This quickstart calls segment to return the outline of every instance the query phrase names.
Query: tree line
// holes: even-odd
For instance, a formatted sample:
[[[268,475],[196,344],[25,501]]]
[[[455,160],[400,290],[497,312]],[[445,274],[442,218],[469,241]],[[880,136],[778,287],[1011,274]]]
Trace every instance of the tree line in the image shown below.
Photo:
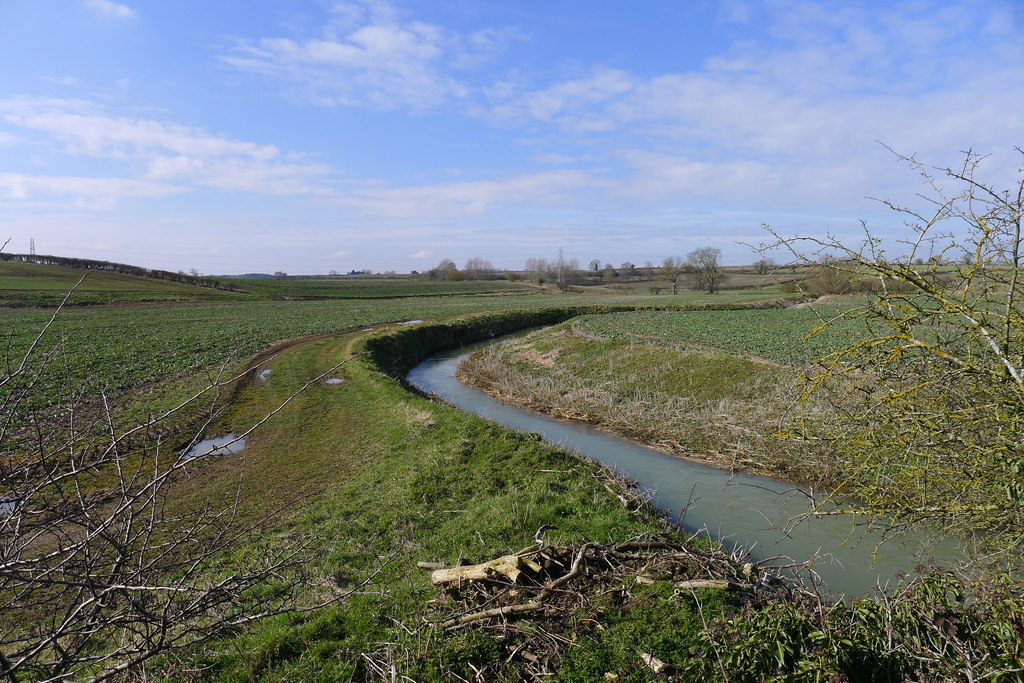
[[[693,289],[704,290],[711,294],[715,294],[728,276],[721,262],[721,249],[704,246],[692,251],[685,257],[666,257],[659,267],[649,261],[642,267],[627,261],[618,266],[596,259],[591,260],[586,269],[581,268],[578,259],[565,257],[561,250],[556,258],[531,257],[526,260],[522,271],[500,271],[488,260],[477,257],[470,258],[461,271],[451,259],[444,258],[433,268],[420,275],[427,278],[452,281],[464,280],[527,279],[539,284],[552,284],[561,287],[592,284],[596,281],[662,280],[671,286],[672,294],[677,294],[680,285],[685,284]],[[754,265],[758,273],[767,273],[775,265],[767,259],[763,259]],[[652,284],[651,293],[659,293],[663,288]]]

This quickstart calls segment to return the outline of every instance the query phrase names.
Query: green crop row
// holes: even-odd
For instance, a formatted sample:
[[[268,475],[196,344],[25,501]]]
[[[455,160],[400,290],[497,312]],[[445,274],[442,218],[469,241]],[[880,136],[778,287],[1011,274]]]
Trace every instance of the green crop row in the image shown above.
[[[606,315],[581,317],[575,324],[575,329],[586,335],[603,339],[626,340],[669,346],[697,346],[722,350],[740,355],[758,357],[789,365],[801,365],[826,355],[858,334],[860,323],[856,321],[841,321],[816,334],[811,334],[826,319],[840,312],[837,306],[813,308],[762,309],[737,311],[627,312]]]

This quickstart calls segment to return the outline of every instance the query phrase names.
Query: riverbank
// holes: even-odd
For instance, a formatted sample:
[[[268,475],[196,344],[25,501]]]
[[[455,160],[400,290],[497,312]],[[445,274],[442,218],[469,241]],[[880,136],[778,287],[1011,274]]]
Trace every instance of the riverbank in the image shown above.
[[[685,329],[666,340],[653,335],[622,334],[623,322],[637,330],[669,316],[685,327],[689,313],[628,313],[611,322],[602,322],[618,334],[591,328],[593,317],[572,320],[512,342],[493,346],[478,352],[462,363],[457,377],[500,400],[542,414],[589,424],[670,454],[729,471],[744,471],[797,482],[820,485],[829,475],[827,464],[809,445],[775,437],[797,411],[810,420],[827,408],[817,403],[797,402],[801,370],[773,358],[755,355],[758,349],[750,349],[745,356],[696,343]],[[692,323],[712,327],[704,336],[724,338],[739,325],[756,328],[770,336],[764,315],[744,321],[745,312],[695,312]],[[790,346],[799,344],[799,332],[794,331]],[[773,312],[774,319],[785,320],[785,311]]]

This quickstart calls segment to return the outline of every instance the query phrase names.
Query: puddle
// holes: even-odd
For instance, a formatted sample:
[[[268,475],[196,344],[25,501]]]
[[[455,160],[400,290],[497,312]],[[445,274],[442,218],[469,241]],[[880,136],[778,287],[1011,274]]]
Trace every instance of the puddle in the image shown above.
[[[376,330],[374,329],[376,328],[368,327],[370,328],[365,328],[359,331],[364,332],[368,332]]]
[[[418,320],[412,320],[404,321],[396,323],[398,325],[410,325],[425,322],[422,320],[416,319]]]
[[[345,380],[342,378],[337,378],[334,377],[330,378],[323,379],[323,383],[329,385],[338,385],[344,383]]]
[[[258,374],[257,378],[257,382],[261,383],[266,382],[273,370],[269,368],[263,370]]]
[[[237,438],[232,434],[224,436],[217,438],[204,440],[197,443],[183,455],[184,459],[191,459],[200,457],[222,455],[230,455],[235,454],[241,451],[245,448],[245,438]]]
[[[0,520],[11,517],[14,513],[18,500],[13,498],[2,498],[0,501]]]

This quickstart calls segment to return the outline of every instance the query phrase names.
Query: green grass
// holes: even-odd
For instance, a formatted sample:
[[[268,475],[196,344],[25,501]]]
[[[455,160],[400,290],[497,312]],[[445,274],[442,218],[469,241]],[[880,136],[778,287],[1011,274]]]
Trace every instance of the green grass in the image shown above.
[[[218,278],[220,282],[248,291],[276,297],[311,298],[325,299],[338,298],[390,298],[420,296],[458,295],[512,292],[532,292],[538,290],[532,286],[502,280],[494,281],[466,281],[456,282],[406,279],[377,279],[360,277],[356,278],[322,279],[268,279]]]

